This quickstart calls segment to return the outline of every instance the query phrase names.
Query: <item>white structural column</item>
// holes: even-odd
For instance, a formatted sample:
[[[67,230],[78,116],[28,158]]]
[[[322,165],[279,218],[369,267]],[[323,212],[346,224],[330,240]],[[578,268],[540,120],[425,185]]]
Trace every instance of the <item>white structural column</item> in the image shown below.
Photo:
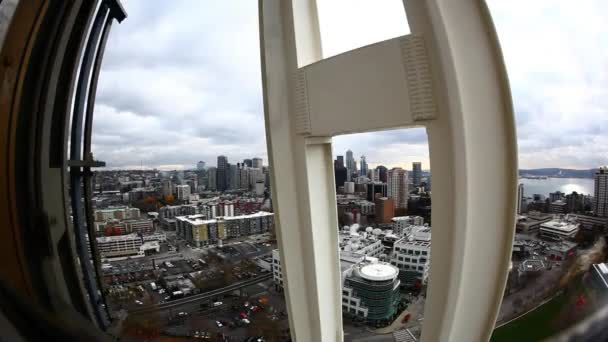
[[[295,341],[342,341],[340,273],[338,255],[337,214],[330,138],[312,138],[296,133],[298,123],[295,114],[297,80],[293,77],[298,68],[298,60],[310,63],[320,59],[320,41],[315,14],[311,14],[314,3],[306,5],[306,1],[294,1],[294,8],[307,8],[297,16],[298,32],[294,32],[294,21],[291,1],[275,0],[264,0],[260,2],[260,27],[265,116],[269,162],[272,169],[272,188],[273,203],[276,213],[277,233],[292,335]],[[302,40],[296,52],[295,36]]]
[[[481,0],[435,0],[431,1],[405,0],[405,5],[411,32],[425,35],[434,82],[439,119],[427,123],[433,184],[432,202],[433,242],[433,255],[431,263],[429,293],[425,309],[425,317],[422,341],[484,341],[490,338],[503,296],[514,235],[517,176],[517,154],[515,128],[510,91],[503,60],[493,24],[485,2]]]
[[[514,120],[506,72],[490,16],[482,0],[412,0],[405,3],[412,34],[381,42],[322,60],[315,0],[260,0],[260,22],[265,114],[270,164],[273,170],[272,186],[292,333],[296,341],[338,341],[342,339],[341,296],[337,243],[337,224],[330,137],[340,134],[406,127],[425,126],[428,132],[433,183],[433,253],[430,282],[422,339],[426,341],[476,341],[489,339],[502,297],[513,239],[517,172]]]

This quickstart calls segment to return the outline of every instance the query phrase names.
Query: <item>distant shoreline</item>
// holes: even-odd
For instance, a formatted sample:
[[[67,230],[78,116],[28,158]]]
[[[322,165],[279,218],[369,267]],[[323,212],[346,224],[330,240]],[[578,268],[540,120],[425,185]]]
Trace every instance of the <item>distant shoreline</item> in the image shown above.
[[[593,177],[575,176],[556,176],[558,175],[550,176],[541,176],[525,175],[521,176],[521,175],[517,178],[522,179],[530,179],[545,180],[551,178],[566,179],[570,178],[575,179],[593,179]]]

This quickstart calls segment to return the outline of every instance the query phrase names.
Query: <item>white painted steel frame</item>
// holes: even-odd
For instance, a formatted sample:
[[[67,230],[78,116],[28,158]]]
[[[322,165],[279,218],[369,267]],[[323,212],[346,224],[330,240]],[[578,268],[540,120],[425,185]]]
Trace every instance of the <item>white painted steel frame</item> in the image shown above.
[[[404,0],[412,34],[371,45],[323,60],[315,0],[260,0],[260,29],[266,130],[272,176],[272,188],[292,335],[295,341],[342,341],[340,272],[338,258],[336,205],[330,137],[339,134],[403,127],[425,126],[428,132],[433,181],[433,256],[422,341],[487,341],[492,332],[504,289],[513,240],[517,173],[517,156],[514,121],[507,76],[494,28],[485,2],[478,0]]]

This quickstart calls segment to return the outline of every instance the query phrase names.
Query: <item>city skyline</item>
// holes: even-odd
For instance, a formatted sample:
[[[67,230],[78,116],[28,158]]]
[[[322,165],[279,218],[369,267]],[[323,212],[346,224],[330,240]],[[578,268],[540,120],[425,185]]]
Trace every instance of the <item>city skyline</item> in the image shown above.
[[[200,159],[212,166],[214,157],[223,154],[238,160],[255,154],[267,161],[263,116],[259,56],[257,3],[248,1],[205,4],[187,1],[158,4],[132,0],[124,3],[130,19],[115,27],[109,39],[100,79],[94,123],[93,151],[97,159],[106,161],[109,168],[137,169],[143,166],[165,170],[189,168]],[[601,129],[608,126],[608,118],[605,114],[608,78],[601,71],[608,62],[607,34],[599,13],[605,13],[607,5],[598,1],[575,5],[566,1],[505,2],[489,1],[501,43],[510,79],[517,124],[520,168],[556,167],[586,169],[605,164],[608,142]],[[328,56],[369,43],[408,33],[401,0],[379,2],[363,1],[345,6],[342,0],[319,6],[324,50]],[[343,154],[347,147],[366,157],[371,168],[379,164],[407,167],[414,161],[421,161],[423,169],[429,169],[425,128],[408,129],[340,136],[334,139],[334,154]],[[348,15],[339,16],[339,8],[348,8]],[[525,3],[525,14],[520,10]],[[232,19],[228,26],[226,16]]]

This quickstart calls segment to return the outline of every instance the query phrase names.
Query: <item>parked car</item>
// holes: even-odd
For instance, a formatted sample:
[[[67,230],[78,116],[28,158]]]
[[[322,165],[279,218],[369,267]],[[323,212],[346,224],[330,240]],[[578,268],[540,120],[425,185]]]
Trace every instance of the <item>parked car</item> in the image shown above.
[[[218,307],[224,304],[222,303],[224,302],[219,301],[218,302],[214,302],[213,305],[214,307]]]
[[[218,328],[224,327],[223,326],[223,324],[219,321],[217,321],[215,322]]]

